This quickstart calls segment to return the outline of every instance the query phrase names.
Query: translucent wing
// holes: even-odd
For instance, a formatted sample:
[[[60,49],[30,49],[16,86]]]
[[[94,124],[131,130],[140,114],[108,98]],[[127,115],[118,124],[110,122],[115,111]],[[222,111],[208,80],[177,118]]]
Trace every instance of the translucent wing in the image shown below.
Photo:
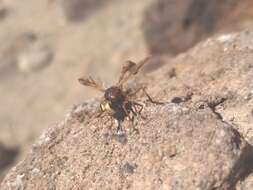
[[[119,78],[118,84],[122,83],[121,82],[124,78],[128,71],[129,71],[134,67],[136,66],[136,63],[133,62],[129,60],[127,61],[126,62],[123,66],[121,72],[121,74]]]
[[[87,77],[79,78],[78,80],[80,83],[86,86],[88,86],[96,89],[102,92],[106,91],[105,90],[103,86],[104,85],[102,85],[97,82],[91,77],[89,76],[90,77],[85,78]]]
[[[150,56],[149,56],[145,58],[138,63],[131,71],[132,75],[136,75],[139,71],[141,67],[142,68],[145,63],[146,65],[147,61],[152,57]]]
[[[120,86],[122,85],[127,81],[134,75],[135,75],[139,72],[140,68],[142,68],[145,63],[149,60],[151,56],[150,56],[146,57],[146,58],[142,60],[137,64],[133,62],[128,60],[125,65],[123,65],[120,77],[118,82],[117,85]]]

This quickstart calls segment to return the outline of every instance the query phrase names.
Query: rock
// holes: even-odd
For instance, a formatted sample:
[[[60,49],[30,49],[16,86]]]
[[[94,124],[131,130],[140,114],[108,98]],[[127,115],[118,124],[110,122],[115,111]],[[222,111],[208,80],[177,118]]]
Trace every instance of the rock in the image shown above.
[[[149,6],[145,12],[142,26],[147,45],[149,48],[151,53],[156,54],[167,53],[174,55],[183,52],[192,47],[198,42],[222,30],[233,31],[238,28],[242,28],[245,23],[244,21],[250,18],[252,19],[252,1],[246,0],[238,2],[237,0],[226,0],[222,1],[216,0],[213,1],[207,0],[158,0]]]
[[[153,104],[147,101],[146,97],[139,94],[135,100],[145,105],[141,117],[136,117],[134,129],[129,120],[123,122],[123,131],[120,135],[116,133],[116,126],[111,126],[106,118],[98,118],[94,116],[99,106],[99,101],[95,99],[73,107],[62,122],[48,129],[34,145],[29,155],[13,169],[9,173],[1,184],[0,189],[125,189],[150,189],[229,190],[239,188],[250,188],[253,170],[253,130],[252,101],[253,53],[253,31],[249,30],[238,33],[230,33],[214,37],[202,42],[187,52],[173,59],[168,59],[166,64],[160,69],[146,75],[141,75],[129,84],[147,84],[147,92],[155,99],[165,103],[161,105]]]
[[[14,161],[16,156],[17,156],[18,152],[17,148],[8,148],[4,146],[4,145],[0,143],[0,168],[2,169],[9,165],[10,164]]]
[[[64,14],[69,21],[74,22],[79,22],[83,20],[93,12],[100,8],[101,7],[108,2],[110,1],[108,0],[61,0],[61,5],[63,9]]]
[[[240,182],[236,188],[236,190],[252,190],[253,188],[253,174],[252,174],[246,178],[241,184]]]
[[[167,60],[171,57],[165,56],[157,55],[159,56],[153,55],[151,59],[149,61],[147,65],[145,65],[144,69],[143,67],[143,72],[146,73],[152,72],[161,67],[167,62],[169,61]],[[175,73],[172,72],[174,72],[172,68],[170,75],[171,73],[171,77],[173,77]]]
[[[19,53],[17,57],[17,63],[18,67],[21,72],[27,72],[41,69],[49,65],[51,62],[53,58],[53,54],[52,50],[48,47],[44,45],[39,44],[35,44]]]
[[[18,72],[17,66],[19,66],[22,72],[23,71],[28,71],[31,67],[27,66],[32,64],[34,63],[27,63],[28,60],[24,58],[26,58],[24,54],[24,52],[33,48],[36,46],[35,42],[37,42],[38,38],[36,34],[32,32],[28,31],[26,32],[22,32],[11,37],[12,38],[5,41],[4,41],[2,46],[0,46],[0,80],[3,80],[12,78],[16,76],[17,76]],[[22,56],[19,58],[22,60],[18,60],[18,56]],[[39,55],[41,56],[37,58],[39,58],[43,55]],[[17,62],[20,61],[21,63]],[[38,63],[35,64],[39,65]]]
[[[16,74],[16,61],[14,57],[3,56],[1,57],[0,55],[0,79],[1,81],[5,81],[5,80],[10,78],[14,75]]]
[[[27,72],[35,70],[38,70],[47,66],[50,64],[53,58],[53,53],[51,49],[41,40],[39,40],[37,35],[32,32],[24,32],[17,35],[11,40],[5,43],[3,49],[0,48],[0,73],[3,73],[0,78],[0,79],[8,77],[11,74],[16,74],[17,69],[22,72]]]
[[[113,138],[115,129],[109,131],[104,129],[109,126],[100,122],[101,118],[89,119],[92,106],[89,102],[86,106],[81,105],[74,108],[62,123],[50,129],[43,135],[38,143],[34,145],[31,154],[21,163],[12,170],[2,184],[0,189],[18,189],[22,187],[28,189],[135,189],[231,189],[244,172],[247,160],[253,153],[252,147],[243,140],[233,127],[221,121],[210,109],[185,111],[184,107],[173,104],[169,104],[158,106],[147,104],[143,113],[148,119],[139,119],[136,128],[139,132],[135,133],[126,120],[124,127],[126,131],[127,143],[123,144]],[[173,145],[175,150],[172,157],[171,150]],[[83,119],[79,120],[81,115]]]
[[[9,10],[6,8],[0,8],[0,21],[4,20],[8,15],[9,14]]]

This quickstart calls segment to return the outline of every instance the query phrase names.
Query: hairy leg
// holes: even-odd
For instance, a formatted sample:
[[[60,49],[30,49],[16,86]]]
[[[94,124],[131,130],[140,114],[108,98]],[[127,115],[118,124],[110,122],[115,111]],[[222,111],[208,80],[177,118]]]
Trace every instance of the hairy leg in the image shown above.
[[[131,98],[135,97],[137,93],[140,93],[138,92],[142,91],[151,103],[156,104],[164,104],[164,102],[161,102],[153,100],[149,94],[147,93],[146,88],[147,87],[143,87],[143,86],[139,88],[135,91],[126,95],[130,98]]]
[[[134,109],[135,114],[138,115],[136,113],[140,114],[143,109],[143,105],[133,101],[132,104],[132,111]],[[136,108],[138,107],[141,109]]]
[[[148,93],[147,94],[146,88],[142,88],[142,90],[147,97],[150,102],[154,104],[160,104],[160,105],[165,103],[163,102],[161,102],[153,100]]]
[[[118,124],[117,127],[117,132],[118,134],[122,132],[123,131],[122,128],[121,121],[120,120],[116,120]]]

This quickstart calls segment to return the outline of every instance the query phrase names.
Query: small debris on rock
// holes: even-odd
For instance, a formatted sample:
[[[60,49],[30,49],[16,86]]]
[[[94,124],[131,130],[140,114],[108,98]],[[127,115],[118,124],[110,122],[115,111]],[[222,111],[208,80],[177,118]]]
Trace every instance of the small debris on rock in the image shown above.
[[[179,97],[175,97],[170,101],[173,103],[178,103],[176,104],[183,102],[183,99]]]
[[[124,166],[120,168],[120,171],[124,173],[126,173],[133,174],[135,169],[138,167],[136,166],[138,165],[134,164],[133,165],[127,162],[127,163],[123,165]]]
[[[176,156],[177,152],[176,146],[170,146],[166,149],[166,153],[170,156],[168,157],[172,157]]]
[[[126,144],[128,142],[126,134],[122,133],[118,134],[113,134],[112,137],[114,139],[122,144]]]

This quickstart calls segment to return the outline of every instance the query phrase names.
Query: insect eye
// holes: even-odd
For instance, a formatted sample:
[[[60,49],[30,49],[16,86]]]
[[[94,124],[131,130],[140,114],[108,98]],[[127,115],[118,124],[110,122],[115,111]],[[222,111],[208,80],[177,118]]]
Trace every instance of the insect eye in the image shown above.
[[[115,98],[116,100],[116,97],[113,93],[110,97],[110,99],[114,100]]]

